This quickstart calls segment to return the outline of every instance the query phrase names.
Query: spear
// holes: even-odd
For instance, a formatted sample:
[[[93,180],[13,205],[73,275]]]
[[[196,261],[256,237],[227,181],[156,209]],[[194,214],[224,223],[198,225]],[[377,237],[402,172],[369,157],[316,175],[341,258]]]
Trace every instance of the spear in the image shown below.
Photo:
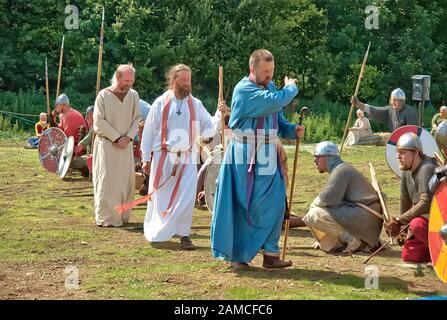
[[[103,6],[102,16],[102,20],[100,34],[100,43],[98,61],[97,71],[96,92],[96,96],[98,95],[100,88],[100,82],[102,66],[102,57],[103,49],[104,31],[105,11]],[[91,152],[93,152],[94,145],[95,141],[95,135],[94,130],[92,134],[91,145]],[[89,178],[91,181],[92,177],[92,172],[89,172]]]
[[[51,111],[50,104],[49,89],[48,72],[48,66],[47,59],[45,56],[45,80],[46,90],[47,108],[47,114],[50,119],[51,119]]]
[[[371,43],[370,41],[363,60],[362,66],[359,74],[357,84],[355,90],[354,96],[357,97],[360,87],[361,81],[363,77],[366,66],[366,64],[368,57]],[[345,127],[342,142],[340,149],[340,155],[341,155],[347,135],[348,130],[354,106],[355,106],[354,102],[351,102],[351,105],[347,121]]]
[[[222,102],[224,100],[223,95],[223,67],[221,66],[219,66],[219,76],[218,78],[219,86],[218,103]],[[226,146],[225,137],[225,112],[222,111],[221,114],[222,137],[223,153],[225,153]]]
[[[291,185],[289,200],[287,211],[285,219],[285,227],[284,242],[282,254],[282,260],[285,260],[285,256],[289,230],[290,226],[290,214],[292,209],[293,199],[295,184],[296,173],[298,158],[300,142],[300,137],[296,137],[296,145],[294,157],[293,169]],[[309,110],[306,106],[300,109],[300,116],[299,125],[301,125],[305,114],[307,114]]]
[[[102,19],[100,35],[100,43],[98,61],[97,73],[96,90],[96,95],[97,95],[100,89],[101,67],[102,65],[103,41],[104,35],[104,25],[105,15],[104,6],[103,8],[102,15]]]
[[[63,35],[61,47],[60,52],[59,66],[58,73],[57,87],[56,92],[56,99],[58,98],[60,91],[61,71],[62,72],[63,55],[64,47],[64,35]]]

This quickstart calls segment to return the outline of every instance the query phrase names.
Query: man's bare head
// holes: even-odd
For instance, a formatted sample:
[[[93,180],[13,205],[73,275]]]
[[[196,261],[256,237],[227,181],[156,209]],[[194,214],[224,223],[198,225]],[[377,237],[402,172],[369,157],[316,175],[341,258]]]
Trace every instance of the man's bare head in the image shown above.
[[[251,80],[255,82],[257,85],[266,87],[273,78],[274,72],[274,58],[271,52],[267,50],[263,49],[259,49],[254,51],[250,57],[249,62],[250,74]]]
[[[132,87],[135,80],[135,69],[132,65],[128,64],[124,64],[119,66],[118,67],[113,76],[111,83],[113,88],[117,89],[121,91],[127,91]]]

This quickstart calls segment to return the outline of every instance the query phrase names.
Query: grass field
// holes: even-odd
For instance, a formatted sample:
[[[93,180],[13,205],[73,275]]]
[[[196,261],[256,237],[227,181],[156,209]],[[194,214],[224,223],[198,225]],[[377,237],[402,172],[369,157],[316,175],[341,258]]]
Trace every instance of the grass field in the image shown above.
[[[379,268],[379,290],[365,289],[365,255],[350,257],[332,256],[312,249],[313,238],[307,229],[291,230],[289,257],[294,263],[290,269],[272,271],[261,269],[262,258],[259,254],[254,261],[255,271],[233,272],[226,263],[212,259],[210,252],[209,229],[211,216],[208,211],[196,209],[191,237],[198,250],[190,252],[180,250],[178,237],[164,244],[152,245],[145,240],[140,228],[125,228],[113,229],[96,227],[94,221],[92,189],[89,182],[77,175],[63,182],[56,175],[46,172],[40,165],[36,150],[27,150],[16,143],[0,142],[0,260],[0,299],[401,299],[432,295],[447,295],[447,286],[440,281],[431,269],[416,270],[400,267],[400,247],[392,247],[369,262]],[[345,150],[345,159],[365,173],[369,172],[366,162],[373,161],[383,190],[388,194],[388,205],[391,212],[397,214],[399,198],[399,180],[392,175],[384,161],[384,147],[363,147]],[[326,180],[328,175],[321,175],[315,170],[308,145],[300,154],[294,213],[303,214]],[[80,282],[79,289],[66,289],[66,268],[75,266],[78,270]],[[140,207],[133,211],[130,227],[142,226],[145,210]],[[292,162],[292,149],[289,149],[289,166]]]

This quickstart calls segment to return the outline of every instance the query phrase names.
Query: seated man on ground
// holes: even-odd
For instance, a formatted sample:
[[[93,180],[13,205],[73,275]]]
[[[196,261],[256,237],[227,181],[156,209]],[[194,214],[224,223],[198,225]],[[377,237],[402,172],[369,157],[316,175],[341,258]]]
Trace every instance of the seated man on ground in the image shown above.
[[[361,138],[367,137],[372,135],[372,131],[370,123],[368,119],[364,116],[364,112],[362,110],[358,109],[356,113],[357,117],[357,119],[353,127],[349,128],[349,132],[346,141],[346,146],[352,146],[356,144],[360,141]]]
[[[329,253],[344,252],[353,253],[359,251],[370,251],[380,245],[379,238],[383,223],[381,216],[381,208],[378,196],[368,179],[355,168],[341,160],[337,145],[325,140],[317,145],[314,153],[316,166],[320,173],[329,172],[329,178],[327,184],[313,202],[303,220],[318,242],[315,247]]]
[[[36,135],[33,137],[28,138],[28,146],[33,148],[37,148],[39,143],[39,140],[43,132],[48,129],[50,125],[47,121],[47,114],[45,113],[40,113],[39,117],[39,121],[35,124],[35,131]]]

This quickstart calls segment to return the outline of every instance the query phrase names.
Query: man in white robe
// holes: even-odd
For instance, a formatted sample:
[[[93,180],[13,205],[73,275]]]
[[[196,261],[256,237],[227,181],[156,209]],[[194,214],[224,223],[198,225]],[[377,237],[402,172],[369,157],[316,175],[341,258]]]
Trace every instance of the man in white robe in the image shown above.
[[[95,216],[97,225],[107,227],[119,227],[130,220],[131,209],[120,215],[115,211],[114,206],[133,200],[134,192],[134,169],[133,140],[136,134],[140,118],[139,103],[139,94],[131,88],[135,78],[135,69],[129,65],[120,65],[113,76],[111,87],[101,90],[96,98],[93,117],[95,121],[93,125],[96,136],[93,149],[93,181],[95,205]]]
[[[205,137],[213,137],[220,123],[220,111],[228,111],[224,102],[220,102],[215,116],[211,117],[204,107],[201,101],[191,95],[191,69],[185,65],[179,64],[172,67],[166,75],[169,90],[153,102],[144,127],[141,147],[143,162],[143,169],[146,174],[150,173],[149,192],[152,196],[148,202],[146,215],[144,223],[144,232],[146,239],[150,242],[162,242],[170,240],[174,235],[180,235],[182,249],[191,250],[195,248],[189,237],[191,229],[197,182],[197,147],[194,141],[198,135]]]

